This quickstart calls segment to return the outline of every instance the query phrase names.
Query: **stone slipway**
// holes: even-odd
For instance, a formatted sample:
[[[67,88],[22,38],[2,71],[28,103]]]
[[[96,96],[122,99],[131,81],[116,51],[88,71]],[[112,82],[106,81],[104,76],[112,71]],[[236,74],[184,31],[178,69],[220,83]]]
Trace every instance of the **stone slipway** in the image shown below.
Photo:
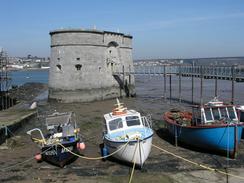
[[[34,117],[37,113],[37,110],[31,110],[24,107],[23,108],[19,106],[20,107],[15,107],[2,111],[0,111],[0,144],[1,144],[6,141],[5,140],[11,136],[11,132],[13,133],[23,125],[23,124],[28,122],[30,118]],[[6,135],[6,131],[8,129],[7,133]]]

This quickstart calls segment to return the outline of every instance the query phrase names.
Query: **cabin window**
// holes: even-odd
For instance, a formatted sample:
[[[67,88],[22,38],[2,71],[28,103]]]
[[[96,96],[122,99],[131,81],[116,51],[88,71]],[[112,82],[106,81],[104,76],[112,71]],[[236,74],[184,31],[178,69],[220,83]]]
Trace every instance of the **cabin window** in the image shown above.
[[[227,110],[228,108],[229,117],[231,120],[236,119],[236,114],[233,108],[234,107],[228,107]]]
[[[56,65],[57,71],[61,71],[62,69],[61,65],[59,64]]]
[[[225,106],[224,108],[220,108],[221,118],[228,118],[227,112]]]
[[[212,121],[213,120],[210,108],[206,108],[204,109],[205,113],[206,121]]]
[[[116,118],[118,119],[111,120],[109,123],[109,128],[111,131],[114,130],[121,128],[123,128],[123,126],[122,119],[120,118]]]
[[[81,64],[76,64],[75,67],[77,71],[81,70],[82,66]]]
[[[242,111],[240,111],[240,122],[244,122],[244,112]]]
[[[127,116],[126,118],[126,122],[128,127],[131,126],[141,125],[140,124],[140,120],[138,116]]]
[[[201,123],[201,113],[199,109],[195,108],[193,108],[193,124],[195,125]]]
[[[212,109],[214,120],[219,120],[220,118],[219,109],[217,108],[212,108]]]

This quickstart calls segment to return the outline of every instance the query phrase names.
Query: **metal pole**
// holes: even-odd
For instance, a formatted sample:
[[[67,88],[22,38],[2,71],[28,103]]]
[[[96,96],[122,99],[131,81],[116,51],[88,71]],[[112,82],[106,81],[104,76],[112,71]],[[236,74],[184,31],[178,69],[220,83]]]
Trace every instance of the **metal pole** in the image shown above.
[[[179,103],[181,103],[181,65],[179,65]]]
[[[203,67],[201,64],[200,69],[201,76],[200,81],[200,104],[203,105]]]
[[[164,64],[164,100],[166,100],[166,66]]]
[[[130,97],[130,93],[131,83],[131,66],[129,64],[129,79],[128,92],[129,97]]]

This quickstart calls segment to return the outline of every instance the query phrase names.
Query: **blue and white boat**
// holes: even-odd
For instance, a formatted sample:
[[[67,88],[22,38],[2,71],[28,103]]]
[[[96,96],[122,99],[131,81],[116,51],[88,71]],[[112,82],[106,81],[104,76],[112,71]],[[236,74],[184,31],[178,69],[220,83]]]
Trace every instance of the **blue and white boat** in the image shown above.
[[[128,110],[120,103],[117,98],[117,103],[115,109],[111,112],[104,115],[105,122],[104,141],[104,146],[103,151],[105,151],[104,155],[114,153],[115,151],[119,151],[112,156],[125,162],[134,163],[138,166],[142,167],[145,161],[148,157],[151,150],[152,139],[153,135],[153,131],[151,128],[151,118],[148,116],[143,116],[138,112],[134,110]]]
[[[238,148],[242,134],[242,130],[244,126],[244,123],[239,121],[235,105],[227,105],[215,98],[206,104],[198,106],[194,106],[192,113],[184,111],[176,111],[166,112],[163,116],[164,120],[169,131],[176,139],[188,145],[207,150],[214,152],[219,151],[217,152],[225,153],[230,157],[234,158]]]

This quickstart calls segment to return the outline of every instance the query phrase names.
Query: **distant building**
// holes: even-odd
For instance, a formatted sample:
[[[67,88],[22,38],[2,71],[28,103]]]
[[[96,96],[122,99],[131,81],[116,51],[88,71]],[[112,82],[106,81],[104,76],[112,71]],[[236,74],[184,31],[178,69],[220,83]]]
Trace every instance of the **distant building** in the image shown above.
[[[135,94],[134,85],[134,77],[126,75],[123,79],[120,75],[116,74],[116,71],[122,72],[123,66],[125,72],[133,71],[132,52],[132,36],[114,32],[93,30],[73,29],[62,29],[50,32],[51,38],[51,57],[49,75],[49,99],[54,99],[63,102],[82,102],[107,99],[126,95],[128,89],[133,96]],[[123,82],[125,86],[121,85]],[[124,90],[120,90],[121,87]]]

